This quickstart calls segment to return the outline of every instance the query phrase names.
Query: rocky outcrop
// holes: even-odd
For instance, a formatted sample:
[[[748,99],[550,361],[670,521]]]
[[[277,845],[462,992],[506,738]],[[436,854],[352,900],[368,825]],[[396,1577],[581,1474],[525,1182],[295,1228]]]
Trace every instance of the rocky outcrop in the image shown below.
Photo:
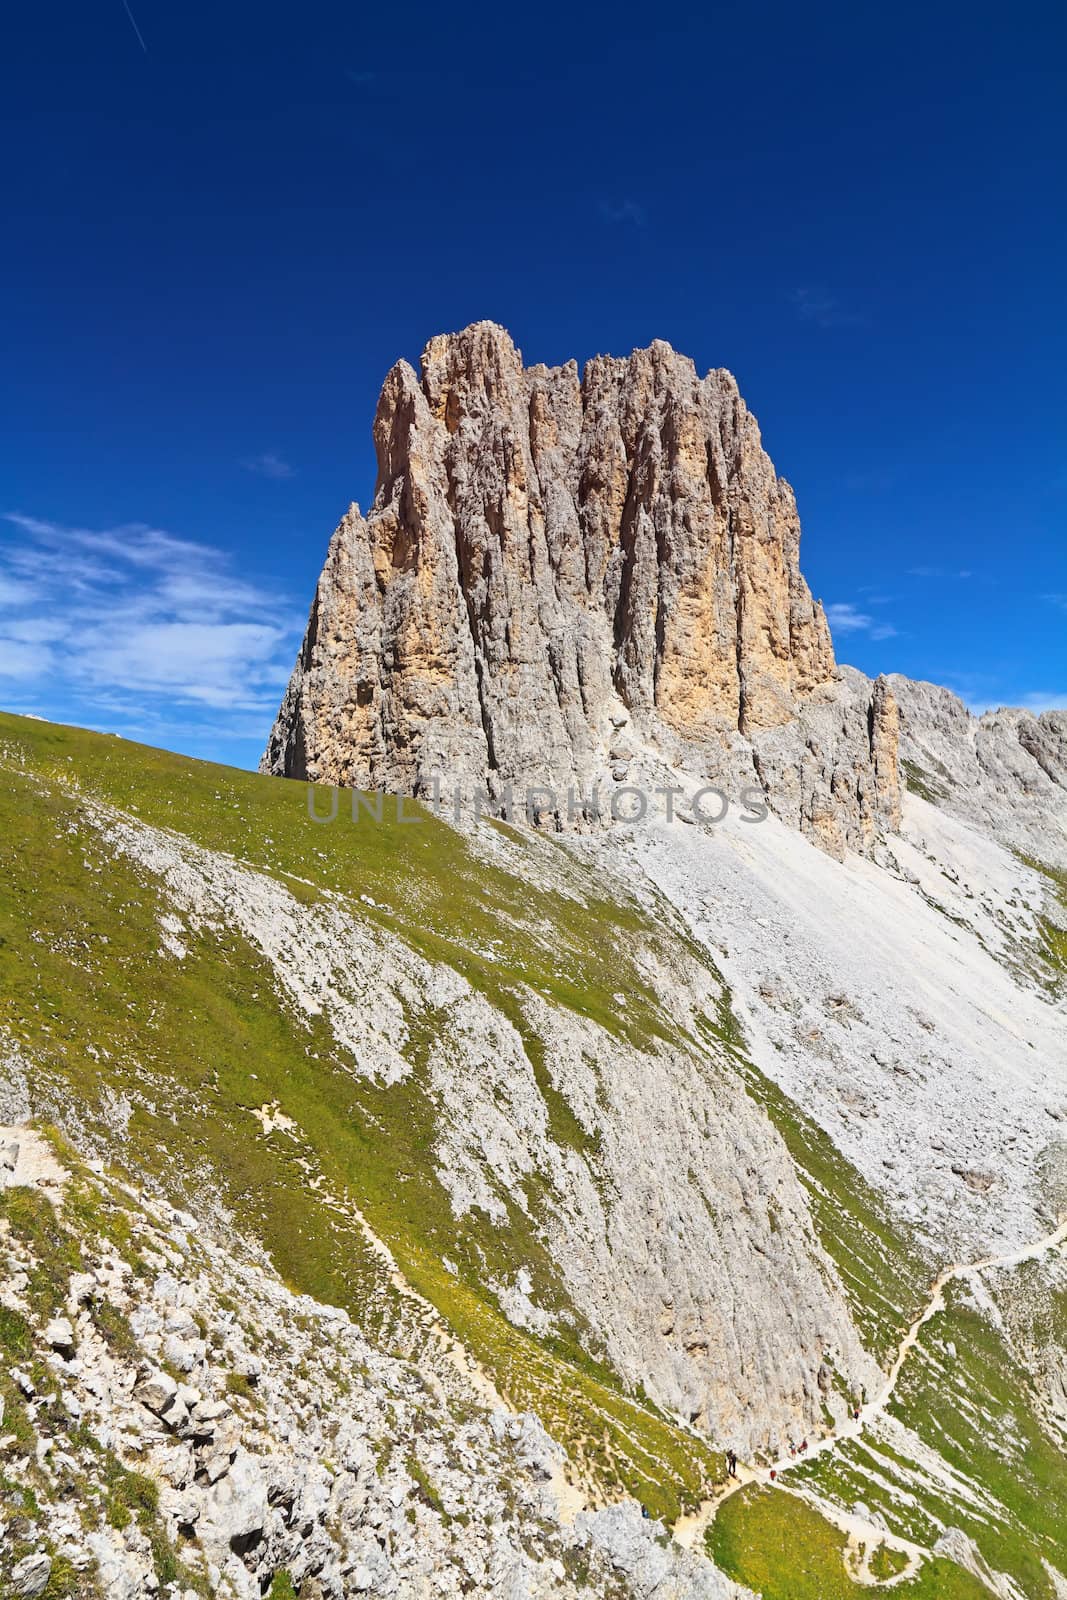
[[[900,709],[900,751],[908,784],[913,791],[1033,859],[1060,869],[1067,868],[1067,709],[1036,714],[1017,708],[1002,708],[975,718],[955,694],[939,686],[894,675],[887,681]]]
[[[375,1348],[344,1311],[292,1293],[238,1241],[216,1238],[191,1215],[83,1168],[76,1173],[80,1205],[57,1209],[31,1186],[21,1214],[41,1217],[41,1229],[0,1226],[0,1317],[33,1373],[0,1370],[0,1448],[5,1468],[0,1513],[0,1593],[30,1600],[46,1593],[78,1594],[88,1600],[198,1600],[255,1600],[271,1591],[319,1600],[496,1594],[527,1600],[654,1596],[656,1600],[754,1600],[704,1558],[669,1543],[662,1523],[644,1518],[633,1500],[575,1516],[559,1471],[563,1453],[532,1413],[514,1413],[473,1384],[443,1339],[427,1342],[416,1365]],[[72,1330],[72,1346],[58,1351],[41,1324],[38,1281]],[[100,1234],[89,1219],[122,1219],[114,1238]],[[29,1152],[42,1143],[33,1129],[19,1130]],[[161,1360],[181,1371],[180,1384],[158,1365]]]
[[[792,489],[776,474],[732,375],[720,369],[699,378],[693,364],[660,340],[624,359],[597,357],[580,376],[576,365],[525,368],[506,331],[489,322],[429,342],[418,375],[402,360],[386,378],[374,423],[379,485],[368,517],[353,504],[331,541],[302,649],[261,765],[265,771],[332,784],[410,792],[546,787],[545,810],[559,819],[568,787],[584,798],[627,780],[629,760],[639,751],[714,781],[764,784],[771,804],[833,851],[864,846],[879,826],[893,824],[896,785],[890,693],[860,700],[837,674],[826,618],[799,571],[799,522]]]

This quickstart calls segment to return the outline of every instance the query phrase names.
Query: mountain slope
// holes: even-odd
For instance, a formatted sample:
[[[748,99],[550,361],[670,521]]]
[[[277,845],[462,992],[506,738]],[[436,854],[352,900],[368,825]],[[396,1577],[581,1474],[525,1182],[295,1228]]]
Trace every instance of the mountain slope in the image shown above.
[[[381,1244],[516,1406],[533,1405],[567,1444],[572,1478],[597,1497],[626,1490],[673,1516],[721,1472],[721,1456],[661,1409],[685,1410],[714,1437],[761,1435],[774,1415],[817,1415],[817,1370],[831,1344],[856,1371],[865,1360],[782,1146],[728,1072],[716,1029],[725,997],[716,975],[678,931],[658,925],[546,842],[513,840],[486,828],[479,853],[440,822],[314,825],[301,789],[30,721],[6,718],[0,971],[7,1056],[37,1116],[46,1116],[206,1221],[261,1243],[293,1287],[349,1309],[383,1346],[419,1358],[426,1333],[397,1290]],[[705,1320],[728,1282],[758,1329],[763,1365],[741,1383],[742,1351]],[[649,1163],[645,1113],[659,1105],[662,1160]],[[807,1326],[798,1349],[780,1330]]]
[[[1036,1224],[1027,1176],[1042,1147],[1004,1144],[1007,1222],[992,1199],[950,1176],[975,1215],[907,1205],[838,1093],[858,1061],[847,1035],[885,1027],[856,992],[839,992],[814,1042],[803,1025],[788,1040],[773,1019],[796,1016],[789,985],[811,981],[802,911],[806,894],[834,894],[844,940],[853,891],[906,899],[911,930],[967,942],[1028,1011],[1027,1027],[1054,1026],[1048,998],[984,951],[954,901],[941,906],[898,867],[835,863],[772,819],[756,828],[629,830],[560,842],[484,822],[461,833],[421,810],[419,822],[311,821],[305,787],[200,764],[95,735],[5,716],[0,941],[5,1117],[52,1120],[151,1207],[179,1206],[220,1253],[220,1290],[250,1254],[297,1292],[345,1310],[368,1345],[389,1359],[452,1375],[475,1408],[491,1403],[534,1412],[561,1448],[555,1482],[574,1486],[544,1514],[569,1549],[568,1495],[594,1506],[631,1494],[673,1522],[682,1510],[708,1526],[726,1444],[746,1455],[842,1425],[853,1394],[876,1389],[938,1266],[963,1244]],[[1016,1437],[1055,1453],[1056,1363],[1045,1327],[1059,1291],[1053,1265],[1029,1299],[1028,1341],[1014,1337]],[[1022,1529],[984,1543],[989,1570],[1019,1574],[1023,1594],[1053,1594],[1041,1560],[1065,1567],[1054,1530],[1011,1508]],[[946,1526],[982,1543],[983,1530],[941,1485],[917,1528],[892,1489],[878,1507],[895,1536],[931,1549]],[[242,1592],[243,1572],[260,1584],[307,1553],[262,1539],[220,1569],[218,1593]],[[712,1545],[739,1581],[756,1582],[745,1495],[722,1504],[731,1542]],[[818,1517],[857,1492],[849,1445],[817,1463]],[[717,1595],[722,1580],[695,1555],[661,1580]],[[904,1496],[930,1468],[930,1445],[908,1433]],[[899,1031],[908,1015],[907,975],[890,965],[888,1015]],[[997,905],[983,903],[975,925],[987,941],[1010,895],[990,868]],[[791,1527],[800,1503],[775,1490],[778,1520]],[[762,883],[794,919],[779,936]],[[195,1532],[182,1558],[205,1570]],[[1029,898],[1036,878],[1008,858]],[[934,1392],[953,1393],[935,1360]],[[926,1563],[902,1594],[941,1569]],[[1032,912],[1017,908],[1019,941]]]

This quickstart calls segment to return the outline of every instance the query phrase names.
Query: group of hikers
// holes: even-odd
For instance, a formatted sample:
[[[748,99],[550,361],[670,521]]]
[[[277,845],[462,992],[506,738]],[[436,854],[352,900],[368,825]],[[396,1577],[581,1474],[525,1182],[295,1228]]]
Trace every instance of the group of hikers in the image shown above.
[[[740,1481],[738,1471],[739,1457],[735,1448],[731,1447],[726,1450],[726,1463],[729,1478]],[[806,1455],[809,1449],[809,1440],[805,1437],[798,1443],[790,1437],[788,1444],[790,1458],[795,1460]],[[852,1419],[858,1421],[863,1413],[861,1404],[854,1395],[849,1406],[849,1414]],[[710,1479],[704,1486],[705,1493],[709,1499],[715,1495],[715,1488]],[[778,1470],[775,1466],[769,1469],[769,1479],[772,1483],[777,1480]],[[860,1390],[860,1399],[865,1406],[867,1400],[867,1392],[865,1387]],[[641,1508],[644,1519],[651,1518],[648,1509],[643,1504]]]
[[[729,1477],[738,1478],[737,1468],[739,1459],[736,1451],[732,1447],[726,1451],[726,1461]],[[789,1451],[791,1458],[795,1459],[808,1451],[809,1445],[806,1437],[798,1444],[791,1439],[789,1441]],[[776,1469],[772,1468],[770,1474],[772,1481],[777,1475]]]
[[[855,1391],[849,1405],[849,1415],[852,1420],[859,1421],[862,1414],[862,1406],[867,1404],[867,1387],[861,1386],[858,1400]],[[804,1437],[798,1444],[790,1437],[788,1444],[790,1458],[794,1460],[806,1454],[809,1448],[808,1438]],[[729,1478],[738,1479],[738,1454],[731,1446],[726,1452],[726,1461]],[[775,1481],[778,1475],[777,1468],[771,1467],[769,1474],[770,1481]]]
[[[809,1440],[805,1437],[798,1443],[791,1439],[787,1442],[791,1459],[795,1459],[806,1454],[809,1448]],[[732,1447],[726,1451],[726,1461],[729,1477],[737,1480],[738,1454]],[[860,1414],[860,1409],[858,1405],[851,1409],[852,1416],[858,1420]],[[772,1467],[769,1474],[770,1480],[775,1481],[778,1474],[776,1468]]]

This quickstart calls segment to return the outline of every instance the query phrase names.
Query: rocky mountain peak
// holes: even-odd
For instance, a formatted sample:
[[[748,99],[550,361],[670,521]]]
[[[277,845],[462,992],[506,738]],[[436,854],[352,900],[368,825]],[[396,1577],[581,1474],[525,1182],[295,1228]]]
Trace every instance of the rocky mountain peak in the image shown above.
[[[799,518],[792,490],[776,473],[731,373],[718,369],[700,378],[693,363],[660,340],[626,358],[596,357],[585,366],[527,366],[504,328],[483,322],[428,342],[419,372],[399,361],[385,379],[374,424],[379,479],[369,516],[352,507],[333,536],[298,662],[262,763],[266,771],[342,785],[426,793],[435,783],[498,792],[506,784],[588,794],[627,780],[635,757],[731,784],[760,783],[774,808],[836,852],[864,844],[897,815],[899,791],[891,694],[840,677],[825,617],[799,570]]]

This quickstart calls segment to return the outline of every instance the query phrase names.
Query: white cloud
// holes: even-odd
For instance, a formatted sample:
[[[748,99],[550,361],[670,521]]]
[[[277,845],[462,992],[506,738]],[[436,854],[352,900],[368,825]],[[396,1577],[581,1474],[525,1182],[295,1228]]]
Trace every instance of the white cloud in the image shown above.
[[[16,682],[34,682],[43,677],[52,667],[52,658],[48,649],[36,644],[0,637],[0,680],[12,680]]]
[[[889,623],[879,620],[861,611],[852,603],[832,603],[825,608],[827,618],[832,632],[839,633],[866,632],[874,640],[882,640],[897,636],[897,629]]]
[[[263,688],[283,683],[288,669],[277,657],[277,649],[287,634],[283,628],[245,622],[201,623],[159,620],[130,627],[116,637],[110,625],[100,626],[78,645],[77,655],[87,680],[102,687],[138,692],[164,692],[182,700],[220,708],[249,709],[263,704]]]
[[[230,726],[234,737],[248,737],[247,728],[259,721],[264,737],[291,664],[302,621],[281,596],[234,575],[224,552],[138,522],[104,530],[69,527],[16,512],[3,517],[10,531],[0,541],[0,689],[32,688],[52,715],[99,723],[130,733],[129,721],[145,727],[173,725],[176,708],[190,708],[185,725],[199,725],[202,713],[210,710],[213,733]]]
[[[850,603],[835,603],[826,607],[826,615],[832,629],[845,632],[856,631],[867,631],[872,625],[872,618],[857,611],[856,607]]]
[[[600,201],[600,211],[603,218],[611,224],[628,224],[641,228],[645,226],[647,219],[645,208],[632,198],[626,197],[617,203],[606,200]]]
[[[274,480],[280,481],[292,478],[295,474],[295,469],[286,461],[272,452],[265,452],[253,457],[242,460],[241,465],[248,472]]]
[[[34,598],[34,590],[32,586],[16,576],[5,575],[0,571],[0,610],[22,606]]]
[[[66,637],[69,632],[69,623],[59,618],[29,617],[0,619],[0,632],[6,640],[32,644],[47,644],[56,642]]]
[[[1058,692],[1046,691],[1036,691],[1025,694],[1019,703],[1023,708],[1037,714],[1051,710],[1067,710],[1067,688]]]
[[[1005,695],[995,698],[984,696],[960,695],[972,715],[979,717],[988,712],[1003,709],[1022,709],[1038,715],[1051,710],[1067,711],[1067,688],[1058,692],[1046,691],[1032,691],[1013,698]]]

